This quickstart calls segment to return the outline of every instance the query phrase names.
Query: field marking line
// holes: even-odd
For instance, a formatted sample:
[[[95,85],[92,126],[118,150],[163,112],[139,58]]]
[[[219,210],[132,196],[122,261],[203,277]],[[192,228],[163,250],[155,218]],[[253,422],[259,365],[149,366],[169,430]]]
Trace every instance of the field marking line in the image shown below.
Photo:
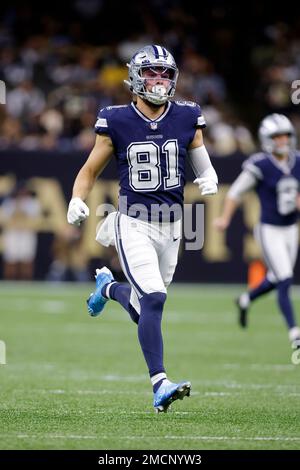
[[[300,441],[300,436],[253,436],[249,437],[225,436],[177,436],[173,435],[157,436],[150,436],[145,435],[141,436],[117,436],[117,439],[122,440],[140,440],[142,439],[147,440],[151,439],[156,440],[189,440],[212,441],[240,441],[238,442],[247,441],[259,441],[266,442],[264,441],[287,442],[296,442]],[[7,437],[22,439],[58,439],[89,440],[106,440],[116,438],[116,434],[110,435],[103,435],[99,436],[93,435],[62,434],[25,434],[21,433],[19,434],[0,434],[1,437],[9,438]]]

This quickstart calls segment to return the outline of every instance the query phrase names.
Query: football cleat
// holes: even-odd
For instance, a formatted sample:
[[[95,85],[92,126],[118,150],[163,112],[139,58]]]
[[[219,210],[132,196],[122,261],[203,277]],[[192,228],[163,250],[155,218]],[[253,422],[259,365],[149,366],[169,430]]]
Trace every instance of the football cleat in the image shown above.
[[[96,269],[96,276],[95,274],[96,282],[96,289],[94,293],[91,293],[90,297],[87,300],[88,311],[91,316],[95,316],[99,315],[104,308],[105,304],[110,299],[108,299],[102,295],[102,290],[105,285],[110,283],[114,281],[114,278],[111,272],[106,266],[100,269]]]
[[[292,327],[289,331],[289,338],[291,342],[291,347],[294,349],[300,349],[300,331],[299,327],[295,326],[296,327]]]
[[[191,383],[189,381],[185,381],[178,383],[173,383],[165,380],[160,386],[154,395],[154,400],[153,405],[156,412],[157,413],[163,412],[167,412],[169,407],[173,401],[178,399],[182,400],[186,396],[190,396],[191,387]]]
[[[298,350],[300,350],[300,338],[295,339],[294,341],[292,341],[291,345],[293,349]]]
[[[242,328],[246,328],[248,323],[247,318],[249,306],[249,304],[246,308],[246,306],[241,304],[241,296],[235,300],[238,310],[238,322],[239,324]]]

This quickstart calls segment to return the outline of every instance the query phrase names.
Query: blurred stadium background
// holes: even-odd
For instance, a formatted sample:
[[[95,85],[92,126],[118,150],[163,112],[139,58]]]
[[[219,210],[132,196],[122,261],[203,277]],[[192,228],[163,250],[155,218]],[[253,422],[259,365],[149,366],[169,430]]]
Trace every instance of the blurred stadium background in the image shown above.
[[[295,419],[296,401],[300,394],[297,366],[292,365],[284,327],[272,297],[256,305],[250,332],[237,334],[232,301],[240,289],[224,285],[244,283],[260,255],[252,236],[252,229],[259,213],[254,194],[247,195],[226,237],[214,231],[212,221],[220,212],[227,188],[239,172],[243,160],[257,148],[256,129],[261,118],[269,112],[281,112],[290,116],[300,136],[300,109],[291,102],[291,83],[300,78],[300,19],[291,8],[254,1],[247,4],[212,0],[196,8],[192,0],[157,0],[121,2],[114,0],[68,0],[62,3],[22,3],[2,0],[0,19],[0,79],[6,84],[6,105],[0,104],[0,277],[6,280],[47,281],[33,284],[1,283],[0,339],[7,343],[7,367],[0,368],[2,390],[0,443],[5,448],[296,448],[300,440]],[[174,54],[180,70],[176,98],[199,102],[209,125],[203,134],[221,183],[219,195],[205,201],[205,245],[201,252],[182,252],[174,281],[194,284],[171,289],[165,320],[166,346],[171,374],[188,374],[194,382],[196,391],[192,402],[178,406],[178,413],[165,419],[160,431],[152,421],[151,398],[143,363],[134,338],[135,333],[117,306],[92,329],[85,312],[84,300],[92,286],[63,283],[91,281],[95,267],[105,263],[123,280],[115,253],[103,248],[94,241],[95,231],[100,218],[95,215],[97,205],[105,201],[116,203],[118,187],[114,163],[110,164],[89,197],[91,216],[81,230],[66,225],[66,212],[74,179],[94,143],[93,127],[98,108],[127,102],[131,97],[122,83],[127,74],[126,63],[137,49],[148,42],[162,44]],[[186,203],[201,201],[198,190],[190,182],[186,188]],[[21,265],[14,262],[22,250],[30,250],[26,261]],[[15,231],[17,241],[7,246],[6,237],[9,230]],[[217,287],[201,288],[202,283],[218,283]],[[295,282],[300,283],[300,265],[296,269]],[[300,299],[296,288],[296,309]],[[128,354],[128,363],[119,360]],[[124,388],[120,395],[120,380]]]
[[[257,1],[250,3],[245,13],[243,6],[214,0],[196,13],[193,2],[151,0],[147,2],[132,1],[127,3],[100,0],[66,1],[63,5],[49,4],[45,14],[42,4],[3,2],[0,27],[0,76],[7,86],[7,104],[1,107],[0,161],[1,165],[0,194],[1,200],[14,191],[14,197],[25,184],[28,191],[36,195],[38,202],[27,208],[26,224],[32,224],[37,236],[34,266],[25,268],[23,273],[13,273],[2,264],[1,276],[46,279],[88,280],[94,266],[108,254],[93,240],[98,220],[94,214],[81,232],[66,226],[65,214],[74,178],[93,145],[95,116],[99,107],[127,102],[131,98],[122,82],[127,75],[126,63],[137,49],[145,43],[162,43],[175,54],[180,71],[176,97],[200,102],[208,123],[205,141],[220,176],[221,190],[219,196],[206,201],[206,242],[203,252],[183,255],[177,270],[175,281],[225,282],[245,282],[248,262],[260,256],[252,238],[252,228],[257,216],[257,207],[252,197],[247,198],[228,235],[227,244],[221,235],[213,232],[211,221],[219,212],[226,190],[239,171],[243,159],[256,148],[256,130],[260,119],[268,112],[286,112],[300,133],[299,108],[291,102],[291,82],[300,76],[300,57],[299,19],[291,10],[272,5],[272,9]],[[94,208],[106,199],[117,200],[116,169],[111,164],[102,177],[105,184],[99,184],[88,202]],[[4,232],[6,227],[21,223],[19,219],[14,222],[9,205],[2,205],[0,221]],[[186,191],[186,202],[200,200],[197,191],[189,184]],[[190,270],[191,257],[199,269]],[[246,13],[248,22],[240,21]]]

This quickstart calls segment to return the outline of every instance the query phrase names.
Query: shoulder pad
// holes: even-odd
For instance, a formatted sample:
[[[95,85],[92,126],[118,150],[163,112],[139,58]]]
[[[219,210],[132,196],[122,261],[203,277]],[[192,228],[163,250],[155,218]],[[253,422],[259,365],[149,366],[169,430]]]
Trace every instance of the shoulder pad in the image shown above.
[[[260,152],[253,154],[249,157],[247,161],[255,164],[256,163],[265,159],[266,157],[265,153],[261,152]]]
[[[111,110],[121,108],[125,108],[129,106],[127,105],[114,105],[110,106],[105,107],[107,108],[102,108],[104,109]]]

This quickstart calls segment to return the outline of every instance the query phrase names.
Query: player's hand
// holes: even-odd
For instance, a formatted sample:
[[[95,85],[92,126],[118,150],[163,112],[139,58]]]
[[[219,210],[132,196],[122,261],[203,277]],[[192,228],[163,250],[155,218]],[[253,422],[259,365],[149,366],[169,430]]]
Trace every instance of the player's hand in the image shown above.
[[[89,209],[87,205],[78,197],[73,197],[75,198],[72,198],[69,204],[67,216],[68,223],[79,226],[81,222],[85,220],[89,215]]]
[[[217,230],[222,231],[226,231],[229,225],[229,221],[227,219],[223,217],[219,217],[213,221],[213,225]]]
[[[208,177],[199,177],[194,180],[194,183],[198,185],[201,193],[201,195],[213,195],[217,193],[218,191],[217,183],[210,178]]]

